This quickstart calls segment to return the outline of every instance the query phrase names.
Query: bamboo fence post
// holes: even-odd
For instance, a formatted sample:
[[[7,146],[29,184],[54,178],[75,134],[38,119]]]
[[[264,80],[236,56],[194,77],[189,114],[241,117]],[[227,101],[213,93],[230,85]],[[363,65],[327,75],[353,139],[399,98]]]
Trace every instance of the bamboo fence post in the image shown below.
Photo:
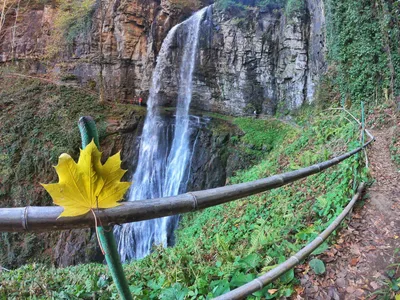
[[[125,276],[120,259],[117,249],[115,238],[113,234],[113,226],[97,226],[96,231],[98,235],[100,245],[104,253],[108,267],[109,267],[112,277],[122,300],[129,300],[133,299],[129,289],[129,285]],[[98,133],[94,120],[90,117],[80,117],[78,124],[80,130],[82,142],[82,150],[93,140],[99,150],[100,149]]]

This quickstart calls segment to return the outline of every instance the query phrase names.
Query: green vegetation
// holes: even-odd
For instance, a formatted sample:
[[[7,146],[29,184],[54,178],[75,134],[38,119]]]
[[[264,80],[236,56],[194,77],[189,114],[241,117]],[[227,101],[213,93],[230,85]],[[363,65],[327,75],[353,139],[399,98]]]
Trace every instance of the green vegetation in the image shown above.
[[[51,36],[51,39],[47,46],[47,56],[52,57],[58,54],[62,48],[61,46],[68,47],[72,46],[75,39],[81,34],[86,34],[92,25],[92,20],[95,9],[95,0],[68,0],[64,1],[58,1],[57,6],[58,8],[57,15],[54,22],[54,31]]]
[[[310,266],[313,270],[315,274],[319,275],[324,274],[326,270],[325,267],[324,262],[319,259],[312,259],[309,263]]]
[[[244,9],[248,9],[252,7],[267,7],[267,6],[275,8],[282,8],[284,5],[285,1],[283,0],[241,0],[239,1],[235,0],[217,0],[216,5],[217,9],[219,9],[223,11],[231,10]]]
[[[343,208],[352,196],[355,170],[357,175],[356,181],[365,180],[366,175],[359,162],[359,157],[354,156],[329,170],[275,190],[249,197],[245,199],[182,216],[175,247],[164,249],[156,246],[151,255],[139,261],[129,263],[124,266],[132,293],[139,299],[207,299],[221,294],[247,282],[281,262],[317,236]],[[311,110],[302,112],[296,119],[300,129],[274,121],[255,120],[250,118],[233,119],[245,134],[235,137],[234,145],[247,145],[264,153],[258,164],[240,172],[229,180],[233,183],[249,181],[285,171],[294,170],[332,157],[358,146],[359,129],[342,115],[321,113]],[[38,299],[46,299],[51,297],[67,299],[118,299],[116,289],[105,266],[94,264],[58,269],[39,264],[31,264],[10,272],[3,272],[0,290],[0,297],[16,298],[31,297]],[[269,299],[292,295],[296,281],[293,270],[255,294],[250,299],[264,298]],[[316,272],[323,273],[323,267],[317,260],[312,263]],[[313,253],[313,258],[326,249],[329,245],[325,243]],[[263,151],[266,144],[268,149]]]
[[[233,147],[229,149],[231,153],[234,153],[241,163],[244,168],[257,163],[261,160],[266,157],[267,153],[269,152],[282,142],[289,132],[295,132],[296,130],[278,120],[265,120],[250,118],[237,118],[232,120],[232,123],[237,126],[238,130],[236,130],[237,134],[232,136],[230,141]]]
[[[347,103],[365,101],[377,104],[378,99],[392,99],[400,94],[400,81],[395,79],[400,77],[400,50],[398,42],[400,38],[400,24],[399,20],[400,1],[388,1],[352,0],[344,1],[328,0],[326,4],[327,12],[327,47],[332,70],[337,69],[336,83],[339,87],[343,103],[346,99]]]
[[[250,145],[251,148],[255,148],[258,150],[270,150],[278,146],[291,129],[289,126],[277,120],[265,120],[249,118],[238,118],[233,121],[245,134],[242,140],[245,144]]]
[[[191,9],[195,8],[199,9],[202,5],[201,1],[197,0],[170,0],[169,3],[172,8],[175,9],[183,10],[187,8],[191,8]]]
[[[279,10],[284,8],[284,12],[288,17],[292,17],[298,14],[304,10],[305,4],[303,0],[215,0],[216,8],[222,11],[228,11],[239,15],[243,12],[250,10],[256,7],[263,9],[267,8],[273,10]]]
[[[303,12],[305,8],[305,1],[299,0],[288,0],[286,1],[285,12],[286,14],[289,18],[299,14]]]
[[[390,146],[390,151],[392,160],[397,164],[398,168],[400,168],[400,130],[399,126],[396,126],[392,140]]]
[[[0,206],[9,207],[33,205],[47,205],[51,203],[51,199],[38,182],[53,182],[57,179],[52,167],[57,164],[58,157],[62,152],[70,153],[76,159],[79,152],[80,138],[77,121],[81,115],[91,115],[96,119],[102,141],[106,139],[107,118],[122,119],[128,116],[136,106],[119,104],[111,105],[99,105],[97,97],[84,91],[69,87],[53,85],[38,79],[28,79],[21,77],[9,76],[5,68],[0,71],[0,84],[3,88],[0,92],[0,122],[2,126],[0,133]],[[35,259],[45,247],[45,238],[41,235],[33,234],[1,233],[0,238],[0,265],[11,267],[24,263],[28,259]],[[46,261],[50,259],[42,257],[35,261]]]

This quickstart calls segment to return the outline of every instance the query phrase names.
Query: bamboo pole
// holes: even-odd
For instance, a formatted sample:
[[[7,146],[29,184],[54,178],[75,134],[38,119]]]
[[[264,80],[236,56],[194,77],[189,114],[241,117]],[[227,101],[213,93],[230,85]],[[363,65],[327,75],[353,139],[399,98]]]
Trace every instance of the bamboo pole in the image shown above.
[[[5,271],[10,272],[10,270],[1,266],[0,267],[0,271]]]
[[[343,111],[352,117],[357,123],[358,124],[361,126],[362,126],[362,123],[350,112],[346,109],[344,108],[330,108],[326,110],[339,110]],[[373,135],[365,128],[364,127],[365,132],[370,138],[370,139],[374,140],[375,139]]]
[[[370,141],[355,149],[335,158],[299,170],[276,175],[255,181],[212,189],[188,193],[178,196],[130,202],[115,208],[97,211],[97,217],[102,218],[102,223],[111,226],[117,223],[122,223],[145,220],[202,209],[238,199],[261,192],[279,187],[300,179],[320,172],[339,163],[364,149],[376,138],[362,126],[362,130],[370,137]],[[44,231],[88,227],[93,225],[94,220],[91,214],[80,217],[56,219],[62,211],[61,207],[28,207],[21,208],[0,208],[0,231]],[[317,238],[279,266],[246,284],[215,299],[241,299],[259,290],[288,271],[309,255],[326,240],[329,235],[335,230],[350,211],[365,188],[365,184],[361,183],[355,195],[343,211]],[[344,108],[339,110],[347,112],[360,125],[364,123],[359,121],[349,112]],[[82,142],[87,144],[88,140]]]
[[[124,273],[118,252],[115,239],[113,232],[113,226],[96,226],[96,232],[99,239],[99,243],[101,247],[114,282],[122,300],[131,300],[133,299],[129,289],[129,285]],[[94,121],[91,117],[81,117],[78,122],[82,143],[82,150],[93,140],[99,150],[100,148],[99,138],[96,125]]]
[[[353,197],[350,202],[341,213],[320,235],[294,255],[273,269],[268,272],[244,285],[237,288],[221,296],[214,298],[214,300],[231,300],[242,299],[261,289],[265,286],[278,278],[298,264],[307,257],[325,241],[329,236],[339,225],[351,210],[365,188],[365,183],[361,183],[356,193]]]
[[[104,226],[110,226],[118,224],[141,221],[195,211],[235,200],[279,187],[320,172],[339,163],[344,160],[359,152],[373,141],[374,137],[371,134],[371,139],[362,146],[335,158],[304,168],[298,170],[275,175],[266,178],[248,182],[206,190],[188,193],[175,196],[148,200],[125,202],[118,207],[96,211],[97,216],[101,221]],[[28,206],[27,207],[11,208],[0,208],[0,232],[15,232],[32,231],[36,232],[45,231],[93,227],[94,221],[93,215],[89,213],[83,216],[57,219],[63,209],[57,206],[46,206],[42,207]]]
[[[361,108],[362,114],[361,118],[362,130],[362,144],[364,144],[365,140],[365,131],[366,133],[365,124],[365,115],[364,102],[361,102]],[[367,151],[365,147],[363,150],[365,158],[365,165],[367,169],[369,168],[369,164],[367,152]]]

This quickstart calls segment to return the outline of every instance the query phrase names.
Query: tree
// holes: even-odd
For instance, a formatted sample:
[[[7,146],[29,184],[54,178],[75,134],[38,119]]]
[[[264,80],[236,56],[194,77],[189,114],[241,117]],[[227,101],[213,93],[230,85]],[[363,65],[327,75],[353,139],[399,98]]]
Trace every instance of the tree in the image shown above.
[[[0,40],[4,35],[4,31],[6,19],[10,12],[14,9],[18,2],[18,8],[20,1],[18,0],[0,0],[0,5],[1,9],[0,14]]]

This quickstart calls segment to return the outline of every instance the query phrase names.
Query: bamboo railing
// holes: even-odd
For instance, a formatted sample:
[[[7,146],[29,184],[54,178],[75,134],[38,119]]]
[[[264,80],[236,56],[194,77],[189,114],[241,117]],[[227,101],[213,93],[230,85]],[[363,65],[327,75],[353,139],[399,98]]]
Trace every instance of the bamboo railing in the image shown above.
[[[361,183],[352,199],[339,216],[317,237],[311,242],[284,262],[268,272],[241,286],[214,299],[215,300],[231,300],[242,299],[261,289],[281,276],[294,267],[306,258],[326,240],[329,236],[339,225],[351,210],[365,188],[365,184]]]
[[[360,147],[332,159],[304,168],[294,171],[288,172],[249,182],[200,191],[188,193],[176,196],[146,200],[126,202],[117,207],[96,211],[97,218],[99,218],[104,226],[134,222],[190,212],[218,205],[279,187],[320,172],[339,163],[344,160],[359,152],[367,146],[373,141],[374,137],[368,133],[370,137],[369,141]],[[53,206],[26,206],[28,207],[10,208],[0,208],[0,232],[14,232],[31,231],[38,232],[42,231],[59,230],[93,227],[95,223],[93,215],[89,213],[83,216],[63,218],[57,218],[63,210],[63,207]]]
[[[214,300],[237,300],[242,299],[263,288],[287,272],[309,256],[312,252],[320,246],[340,224],[353,208],[356,202],[361,195],[365,188],[365,183],[361,183],[358,188],[356,194],[354,195],[349,203],[342,212],[323,232],[311,242],[291,257],[268,272],[241,286],[218,297],[214,298]],[[363,144],[361,148],[365,151],[366,165],[368,167],[368,160],[365,147],[374,140],[374,136],[365,128],[364,119],[364,107],[362,102],[362,123],[356,118],[350,112],[343,108],[338,108],[349,114],[354,119],[361,128],[361,140]],[[368,142],[364,144],[364,132],[371,138]]]
[[[337,164],[361,151],[374,141],[374,136],[366,129],[364,125],[345,109],[340,109],[349,114],[361,127],[362,133],[366,133],[370,139],[360,147],[332,159],[298,170],[275,175],[259,180],[195,192],[191,192],[176,196],[146,200],[127,202],[113,208],[96,211],[97,218],[99,218],[104,226],[133,222],[190,212],[236,200],[252,195],[279,187],[320,172]],[[49,206],[42,207],[29,206],[16,208],[0,208],[0,232],[13,232],[34,231],[34,232],[80,228],[93,227],[95,223],[93,215],[89,213],[83,216],[64,218],[58,218],[62,211],[63,207]],[[314,240],[290,258],[272,270],[242,286],[216,298],[217,300],[242,299],[267,285],[292,268],[309,255],[326,240],[328,236],[332,233],[351,210],[364,189],[366,184],[361,183],[352,199],[340,215]]]

